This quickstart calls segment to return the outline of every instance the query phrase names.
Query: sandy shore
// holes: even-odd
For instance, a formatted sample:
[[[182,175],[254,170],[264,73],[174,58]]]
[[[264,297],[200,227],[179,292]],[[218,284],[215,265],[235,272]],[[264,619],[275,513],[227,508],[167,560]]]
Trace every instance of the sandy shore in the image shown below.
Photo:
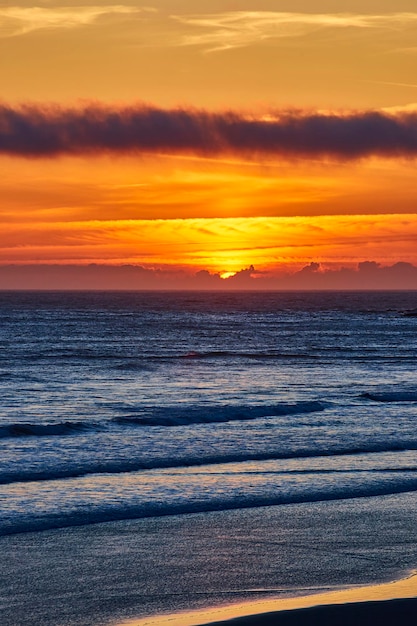
[[[260,626],[289,625],[300,626],[353,625],[374,625],[382,626],[394,624],[415,626],[417,611],[417,572],[408,577],[394,582],[370,586],[363,586],[298,597],[252,602],[191,612],[185,612],[161,616],[156,616],[123,622],[117,626],[202,626],[210,624],[212,626]]]
[[[315,503],[114,522],[35,533],[25,533],[0,537],[0,626],[54,626],[66,624],[73,626],[91,626],[120,624],[131,620],[130,625],[152,623],[148,616],[172,615],[164,622],[172,626],[211,623],[247,615],[256,615],[251,624],[261,624],[259,614],[324,604],[417,596],[415,578],[390,585],[369,586],[401,579],[417,565],[417,492],[389,496]],[[379,620],[369,620],[366,626],[379,626]],[[162,618],[153,618],[153,625],[163,624]],[[204,607],[218,607],[209,611]]]

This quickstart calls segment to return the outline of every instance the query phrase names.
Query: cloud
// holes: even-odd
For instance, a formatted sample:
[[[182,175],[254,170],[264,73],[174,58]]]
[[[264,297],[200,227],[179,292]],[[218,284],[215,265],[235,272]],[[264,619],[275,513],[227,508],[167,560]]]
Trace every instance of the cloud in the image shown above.
[[[320,269],[320,264],[316,262],[311,262],[310,264],[302,268],[302,270],[300,270],[300,274],[310,274],[314,272],[318,272]]]
[[[417,267],[410,263],[398,261],[392,265],[384,266],[374,261],[365,261],[357,264],[357,268],[349,267],[341,267],[337,269],[327,268],[316,262],[312,262],[296,272],[288,272],[279,276],[275,275],[264,275],[251,266],[222,281],[222,286],[227,289],[237,289],[284,290],[288,289],[301,290],[336,290],[340,289],[355,290],[415,290],[417,286]],[[210,275],[214,278],[217,275]]]
[[[36,6],[34,7],[0,7],[0,37],[8,37],[22,35],[41,29],[69,29],[94,24],[98,19],[114,15],[126,15],[134,13],[140,13],[142,9],[129,6],[117,5],[111,6],[84,6],[62,7],[45,8]]]
[[[3,104],[0,108],[0,154],[30,158],[38,158],[74,155],[115,154],[190,154],[215,157],[232,155],[255,159],[268,157],[285,158],[329,158],[345,161],[375,156],[387,158],[403,157],[412,158],[417,157],[417,112],[405,112],[394,114],[373,110],[344,113],[329,113],[294,111],[277,111],[265,117],[244,114],[238,111],[210,112],[199,109],[164,109],[146,105],[119,107],[108,107],[95,104],[79,108],[65,108],[57,106],[26,105],[14,107]]]
[[[314,262],[297,272],[283,274],[279,276],[269,275],[259,272],[252,266],[241,270],[234,275],[224,279],[220,278],[219,274],[201,270],[193,275],[180,269],[166,268],[148,268],[138,265],[108,265],[100,264],[78,265],[37,264],[17,265],[0,265],[0,290],[26,289],[83,290],[142,290],[177,290],[262,290],[415,290],[417,286],[417,267],[409,263],[397,262],[390,266],[382,266],[372,260],[357,264],[357,268],[323,269]]]
[[[196,45],[205,47],[209,51],[218,51],[232,48],[248,46],[265,40],[304,36],[316,30],[350,28],[368,30],[399,30],[417,24],[417,13],[405,12],[377,15],[345,13],[323,14],[282,12],[260,11],[233,11],[214,14],[175,16],[174,19],[186,26],[198,31],[183,36],[180,42],[183,45]]]

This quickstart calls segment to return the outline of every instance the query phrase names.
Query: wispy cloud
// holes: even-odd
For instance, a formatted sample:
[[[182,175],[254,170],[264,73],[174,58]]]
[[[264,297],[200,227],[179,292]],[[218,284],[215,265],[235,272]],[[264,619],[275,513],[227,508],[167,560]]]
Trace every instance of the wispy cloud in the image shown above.
[[[52,157],[62,155],[91,155],[103,153],[124,154],[192,154],[206,156],[236,155],[254,159],[267,157],[288,158],[330,158],[344,161],[375,156],[389,158],[402,157],[417,158],[417,112],[405,112],[393,114],[382,111],[363,111],[339,114],[304,111],[276,111],[267,116],[248,115],[238,111],[213,112],[190,108],[164,109],[148,105],[113,107],[94,104],[79,108],[32,105],[17,106],[0,105],[0,154],[32,158]]]
[[[387,86],[401,87],[415,89],[417,88],[417,83],[413,83],[395,82],[391,81],[373,80],[368,80],[363,82],[366,82],[376,84],[389,85]]]
[[[175,20],[197,31],[184,35],[181,40],[181,45],[195,45],[203,47],[210,51],[216,51],[247,46],[271,39],[302,36],[320,29],[338,29],[343,28],[368,29],[400,30],[413,24],[417,25],[417,13],[404,12],[379,15],[356,14],[350,13],[318,14],[283,12],[237,11],[213,14],[174,16]]]
[[[83,6],[61,7],[18,7],[0,7],[0,37],[8,37],[22,35],[41,29],[70,29],[90,25],[104,17],[136,14],[147,10],[136,7],[120,5],[107,6]]]

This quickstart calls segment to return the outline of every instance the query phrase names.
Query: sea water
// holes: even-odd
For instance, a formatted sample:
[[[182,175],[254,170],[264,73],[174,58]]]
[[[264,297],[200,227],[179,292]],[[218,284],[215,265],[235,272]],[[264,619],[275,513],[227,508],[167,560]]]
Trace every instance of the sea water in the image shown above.
[[[291,505],[316,508],[323,503],[389,497],[417,492],[417,318],[404,313],[417,307],[417,292],[323,293],[189,292],[52,292],[4,292],[0,294],[0,534],[5,538],[30,533],[33,538],[53,529],[94,528],[98,523],[120,520],[163,519],[170,515],[183,520],[234,510],[279,511]]]

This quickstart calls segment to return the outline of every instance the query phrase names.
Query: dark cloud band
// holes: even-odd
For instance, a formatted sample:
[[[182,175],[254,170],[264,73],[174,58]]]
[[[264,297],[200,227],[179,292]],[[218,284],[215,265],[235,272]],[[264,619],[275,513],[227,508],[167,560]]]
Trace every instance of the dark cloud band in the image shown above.
[[[372,156],[387,157],[417,157],[417,113],[403,113],[395,115],[377,111],[354,112],[347,114],[327,114],[293,111],[277,112],[264,119],[234,111],[216,112],[187,108],[165,109],[144,105],[117,107],[91,105],[80,108],[65,108],[57,106],[26,105],[15,107],[2,104],[0,108],[0,154],[31,158],[108,153],[139,153],[195,154],[205,156],[219,156],[223,154],[245,155],[252,158],[272,156],[292,158],[301,157],[332,158],[342,160],[358,159]]]

